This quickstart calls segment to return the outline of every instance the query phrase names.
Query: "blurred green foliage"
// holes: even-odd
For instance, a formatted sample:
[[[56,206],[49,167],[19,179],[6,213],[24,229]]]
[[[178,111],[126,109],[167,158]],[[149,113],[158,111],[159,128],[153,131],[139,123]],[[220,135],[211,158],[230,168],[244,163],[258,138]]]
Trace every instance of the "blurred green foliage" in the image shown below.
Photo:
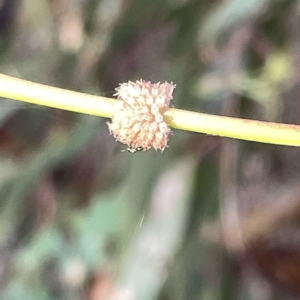
[[[117,144],[109,134],[104,120],[1,99],[0,118],[0,298],[6,300],[82,299],[145,300],[241,299],[246,300],[295,299],[300,294],[299,207],[298,187],[300,166],[299,149],[228,140],[177,131],[170,137],[169,147],[162,153],[151,151],[132,154],[120,150],[127,148]],[[298,123],[300,110],[299,1],[233,0],[224,1],[194,0],[72,0],[68,1],[2,0],[0,4],[0,70],[4,73],[43,83],[84,92],[111,96],[119,83],[130,80],[173,81],[176,85],[173,105],[178,108],[258,119]]]

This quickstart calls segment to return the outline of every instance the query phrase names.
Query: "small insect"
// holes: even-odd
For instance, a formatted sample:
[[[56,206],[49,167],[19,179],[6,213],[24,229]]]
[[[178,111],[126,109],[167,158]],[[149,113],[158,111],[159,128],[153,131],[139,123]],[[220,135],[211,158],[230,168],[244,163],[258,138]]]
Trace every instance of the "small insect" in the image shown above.
[[[144,148],[140,146],[135,148],[131,146],[129,146],[126,150],[122,150],[122,152],[126,151],[130,153],[134,153],[145,150],[143,149]]]

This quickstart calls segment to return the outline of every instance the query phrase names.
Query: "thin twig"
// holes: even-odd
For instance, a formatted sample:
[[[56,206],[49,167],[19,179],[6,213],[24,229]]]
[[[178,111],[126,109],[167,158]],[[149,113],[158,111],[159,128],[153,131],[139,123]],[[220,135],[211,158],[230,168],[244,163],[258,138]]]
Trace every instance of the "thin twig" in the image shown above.
[[[274,144],[294,146],[300,146],[300,126],[285,124],[243,119],[221,116],[205,114],[201,113],[170,108],[165,113],[166,122],[172,127],[178,129],[231,138]],[[48,86],[19,79],[5,75],[0,74],[0,96],[11,99],[39,105],[81,113],[110,118],[113,112],[114,106],[119,100],[76,92]]]

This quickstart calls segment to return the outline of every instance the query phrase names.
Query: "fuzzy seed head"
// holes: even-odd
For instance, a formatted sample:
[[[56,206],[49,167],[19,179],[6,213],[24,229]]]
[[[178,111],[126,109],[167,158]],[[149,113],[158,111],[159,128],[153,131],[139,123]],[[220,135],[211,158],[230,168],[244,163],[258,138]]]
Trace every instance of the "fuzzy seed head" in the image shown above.
[[[123,83],[116,89],[116,95],[118,99],[122,101],[116,105],[112,118],[112,122],[108,124],[109,130],[116,140],[134,149],[141,148],[145,150],[152,148],[163,151],[167,147],[168,137],[171,131],[164,119],[164,112],[169,108],[170,102],[173,98],[172,94],[175,87],[174,83],[153,83],[142,80],[138,80],[140,81]]]

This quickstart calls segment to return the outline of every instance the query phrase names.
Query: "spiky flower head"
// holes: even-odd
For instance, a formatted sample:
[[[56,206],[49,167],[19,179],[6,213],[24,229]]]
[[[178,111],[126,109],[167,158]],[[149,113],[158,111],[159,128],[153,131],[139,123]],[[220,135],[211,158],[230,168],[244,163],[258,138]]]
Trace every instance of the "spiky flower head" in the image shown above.
[[[142,80],[138,80],[140,81],[123,83],[116,89],[116,97],[121,100],[116,106],[112,116],[112,122],[108,124],[109,130],[116,140],[124,144],[127,144],[130,148],[147,150],[151,148],[162,151],[167,147],[168,137],[171,131],[164,119],[164,113],[168,108],[173,97],[172,94],[175,87],[173,83],[153,83]]]

